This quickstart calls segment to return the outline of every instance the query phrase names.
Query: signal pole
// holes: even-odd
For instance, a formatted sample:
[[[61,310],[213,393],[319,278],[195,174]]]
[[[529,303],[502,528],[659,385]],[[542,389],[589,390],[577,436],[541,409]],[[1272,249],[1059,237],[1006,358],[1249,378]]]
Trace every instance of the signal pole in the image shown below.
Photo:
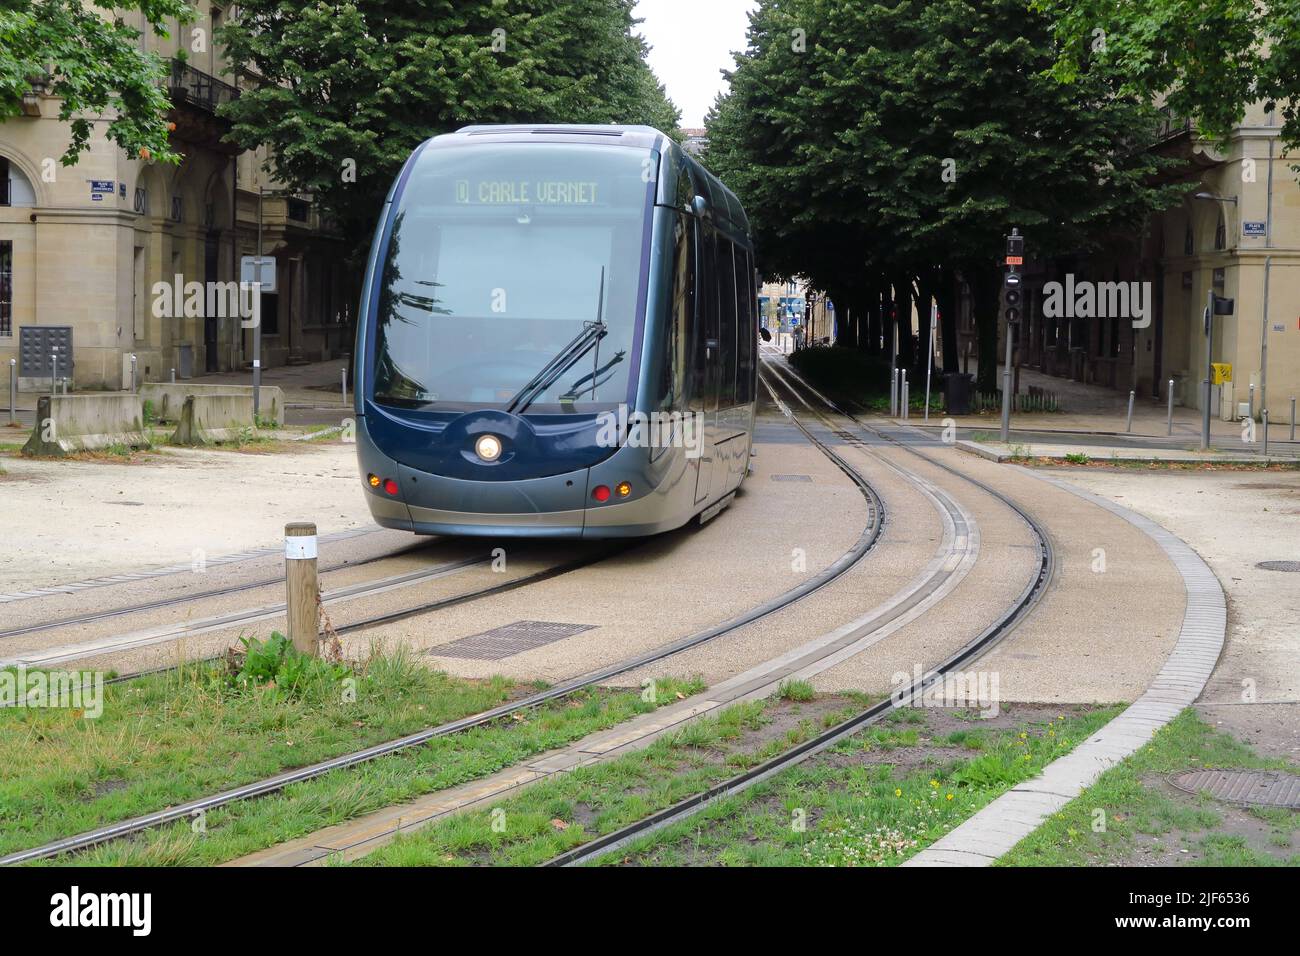
[[[1002,397],[1001,442],[1009,443],[1012,381],[1013,333],[1020,320],[1021,292],[1021,276],[1016,269],[1023,265],[1024,239],[1015,227],[1006,239],[1006,272],[1004,276],[1002,295],[1002,311],[1006,321],[1006,341]]]

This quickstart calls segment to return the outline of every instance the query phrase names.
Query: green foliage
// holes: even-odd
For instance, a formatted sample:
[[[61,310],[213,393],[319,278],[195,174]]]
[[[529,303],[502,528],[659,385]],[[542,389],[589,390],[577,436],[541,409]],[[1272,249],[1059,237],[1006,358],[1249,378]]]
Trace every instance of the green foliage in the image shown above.
[[[240,638],[244,651],[243,659],[237,670],[228,673],[226,679],[231,687],[271,686],[291,694],[299,690],[309,682],[324,681],[339,681],[353,672],[347,664],[310,656],[297,650],[286,636],[279,632],[274,632],[265,642],[254,638]]]
[[[848,0],[764,0],[751,18],[747,49],[737,56],[730,92],[710,112],[707,162],[745,202],[762,252],[761,269],[773,278],[803,277],[857,314],[882,284],[902,297],[915,276],[934,289],[952,285],[950,276],[935,278],[935,269],[959,270],[975,290],[981,388],[991,391],[996,363],[996,263],[1012,225],[1025,233],[1031,259],[1087,251],[1110,229],[1137,227],[1150,211],[1174,203],[1177,190],[1152,178],[1170,163],[1145,150],[1156,112],[1136,96],[1123,93],[1114,71],[1092,69],[1065,85],[1047,74],[1056,61],[1051,19],[1020,0],[895,0],[866,4]],[[911,345],[904,343],[903,364],[910,364]],[[801,50],[796,30],[807,34]]]
[[[633,32],[632,0],[376,0],[325,4],[295,0],[251,0],[240,4],[239,16],[217,32],[233,63],[243,64],[261,78],[260,84],[221,109],[234,124],[234,138],[247,147],[268,143],[274,175],[296,188],[311,191],[346,234],[360,242],[368,238],[392,180],[415,146],[429,137],[469,123],[537,122],[646,123],[672,132],[680,117],[644,61],[645,45]]]
[[[171,103],[160,83],[168,69],[159,55],[141,49],[141,31],[123,21],[123,13],[139,12],[164,37],[167,21],[186,23],[194,14],[186,0],[117,0],[113,3],[84,3],[80,0],[6,0],[0,8],[0,122],[20,113],[24,94],[31,91],[33,78],[46,80],[48,92],[62,98],[59,117],[70,124],[72,139],[60,162],[72,166],[87,147],[94,117],[108,115],[107,136],[132,156],[147,155],[160,162],[180,162],[169,146],[166,114]]]
[[[1202,132],[1222,142],[1252,102],[1277,106],[1284,119],[1283,138],[1290,149],[1300,145],[1300,6],[1293,0],[1144,0],[1140,3],[1121,3],[1114,0],[1034,0],[1035,7],[1051,15],[1060,53],[1051,74],[1068,85],[1102,69],[1121,78],[1121,90],[1164,105],[1174,116],[1194,119]]]

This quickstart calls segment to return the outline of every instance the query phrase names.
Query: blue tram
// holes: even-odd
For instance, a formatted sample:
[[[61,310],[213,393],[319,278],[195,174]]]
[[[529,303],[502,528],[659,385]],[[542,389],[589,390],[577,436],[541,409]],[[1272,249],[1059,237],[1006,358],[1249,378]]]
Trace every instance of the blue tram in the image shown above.
[[[382,525],[424,534],[605,538],[650,535],[712,517],[729,504],[748,471],[755,411],[758,328],[753,248],[746,216],[735,195],[668,137],[646,126],[470,126],[417,147],[391,188],[371,250],[362,295],[354,364],[359,468],[372,515]]]

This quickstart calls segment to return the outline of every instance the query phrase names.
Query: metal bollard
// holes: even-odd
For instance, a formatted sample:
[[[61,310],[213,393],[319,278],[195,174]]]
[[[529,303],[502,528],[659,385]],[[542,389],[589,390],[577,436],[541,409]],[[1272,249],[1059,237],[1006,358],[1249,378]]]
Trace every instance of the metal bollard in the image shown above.
[[[347,368],[341,369],[342,400],[344,405],[346,405],[348,400],[347,395]]]
[[[1267,409],[1261,409],[1261,417],[1263,433],[1263,453],[1266,459],[1268,455],[1269,434],[1268,436],[1268,413]]]
[[[901,378],[901,410],[900,417],[904,419],[908,419],[909,407],[909,388],[906,370],[900,370]]]
[[[173,385],[176,381],[176,371],[173,367],[170,371],[170,381]]]
[[[1290,424],[1289,441],[1295,442],[1296,416],[1296,397],[1290,398]]]
[[[285,525],[286,593],[287,633],[295,648],[302,653],[317,657],[319,650],[318,643],[319,615],[318,602],[319,592],[317,566],[317,526],[310,522],[296,522]]]
[[[1167,399],[1167,435],[1172,435],[1173,419],[1174,391],[1174,379],[1168,380]]]
[[[1255,389],[1255,385],[1251,384],[1249,387],[1248,400],[1249,410],[1249,414],[1252,419],[1255,415],[1254,401]]]
[[[17,360],[13,358],[9,359],[10,381],[10,425],[16,424],[16,401],[17,391],[16,372]],[[1293,401],[1293,410],[1294,408],[1294,399]]]
[[[131,354],[130,359],[130,391],[134,394],[136,390],[137,374],[137,357],[135,354]]]
[[[57,378],[58,362],[57,347],[54,347],[51,352],[51,395],[56,394],[57,388]]]
[[[1131,433],[1134,406],[1135,392],[1136,391],[1130,390],[1127,409],[1126,429],[1126,433]]]

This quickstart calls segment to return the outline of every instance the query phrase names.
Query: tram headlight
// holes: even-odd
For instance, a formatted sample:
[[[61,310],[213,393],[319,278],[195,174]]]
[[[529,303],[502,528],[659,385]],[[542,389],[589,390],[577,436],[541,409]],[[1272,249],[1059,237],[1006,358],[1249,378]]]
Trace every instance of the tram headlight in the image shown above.
[[[503,450],[501,440],[494,435],[487,434],[479,436],[475,444],[475,452],[482,461],[489,462],[496,461],[500,456]]]

